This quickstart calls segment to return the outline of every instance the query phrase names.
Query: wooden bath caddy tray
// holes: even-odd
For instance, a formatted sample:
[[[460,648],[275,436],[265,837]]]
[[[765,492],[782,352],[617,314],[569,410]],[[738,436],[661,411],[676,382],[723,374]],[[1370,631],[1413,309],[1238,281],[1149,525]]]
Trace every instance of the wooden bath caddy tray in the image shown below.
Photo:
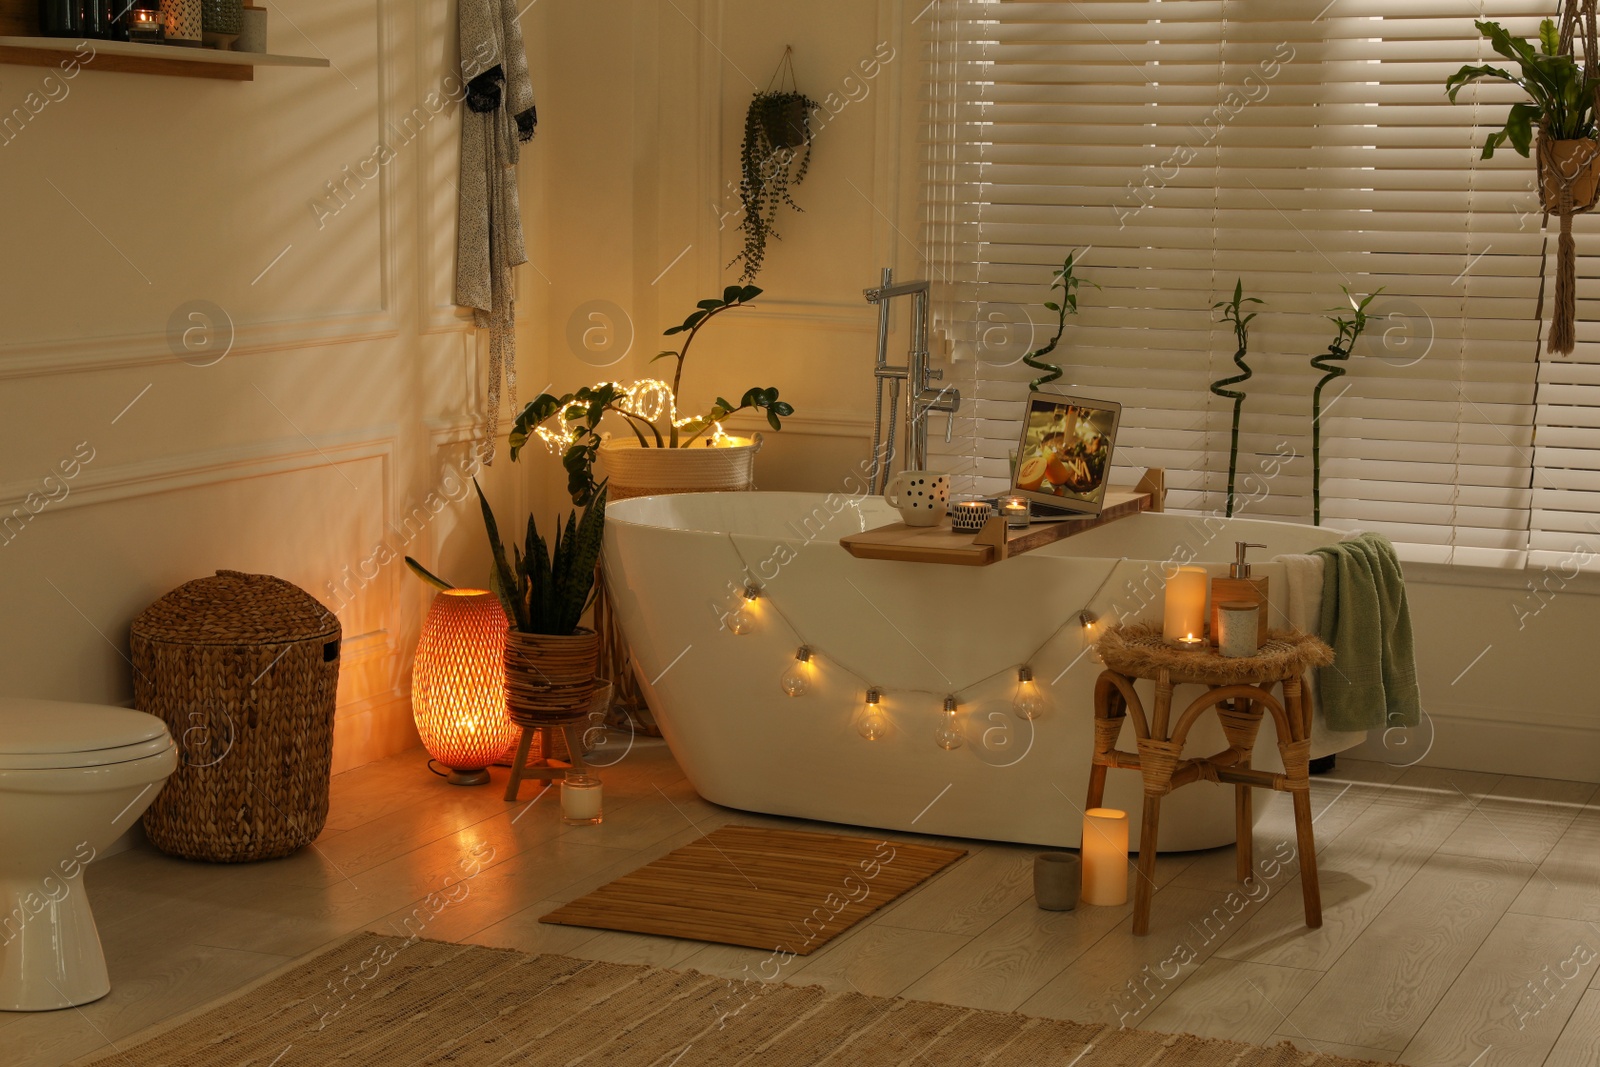
[[[952,530],[948,523],[934,527],[912,527],[900,522],[840,538],[840,545],[857,558],[965,566],[987,566],[1142,512],[1163,510],[1164,470],[1149,469],[1136,487],[1108,487],[1100,516],[1087,520],[1038,523],[1024,529],[1010,530],[1003,515],[992,515],[982,530],[973,536]]]

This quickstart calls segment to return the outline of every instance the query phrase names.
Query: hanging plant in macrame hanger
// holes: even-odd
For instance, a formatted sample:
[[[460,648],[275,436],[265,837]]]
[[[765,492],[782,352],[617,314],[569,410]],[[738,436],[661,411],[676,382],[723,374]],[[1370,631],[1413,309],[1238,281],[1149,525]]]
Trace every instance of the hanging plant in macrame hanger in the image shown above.
[[[1596,116],[1600,109],[1600,44],[1597,40],[1597,0],[1575,0],[1562,6],[1559,28],[1552,18],[1541,21],[1538,46],[1510,34],[1495,21],[1479,21],[1474,24],[1496,53],[1519,64],[1520,74],[1489,65],[1465,65],[1445,82],[1452,103],[1461,86],[1485,78],[1508,82],[1523,89],[1531,100],[1512,104],[1505,126],[1488,137],[1480,158],[1491,158],[1496,148],[1509,140],[1514,150],[1526,158],[1534,148],[1540,201],[1547,220],[1553,214],[1559,218],[1556,288],[1548,348],[1554,353],[1567,354],[1575,348],[1575,249],[1571,218],[1594,208],[1600,197],[1600,143],[1596,139]],[[1579,63],[1574,49],[1580,34],[1583,40],[1583,63]]]
[[[769,239],[779,239],[775,221],[784,207],[802,211],[792,198],[792,189],[801,184],[808,172],[814,135],[810,125],[810,114],[820,106],[797,90],[793,65],[793,47],[788,46],[767,89],[755,93],[747,110],[741,153],[740,199],[743,212],[739,227],[743,235],[743,248],[729,265],[743,264],[742,280],[753,280],[763,267]]]

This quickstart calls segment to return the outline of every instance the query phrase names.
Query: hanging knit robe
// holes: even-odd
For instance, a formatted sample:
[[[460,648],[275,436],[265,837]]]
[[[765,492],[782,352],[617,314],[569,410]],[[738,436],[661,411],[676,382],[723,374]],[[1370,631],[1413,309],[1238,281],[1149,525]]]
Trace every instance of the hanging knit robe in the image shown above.
[[[490,378],[485,424],[487,442],[484,463],[492,462],[504,382],[508,404],[516,405],[514,310],[514,267],[527,262],[520,216],[517,179],[520,144],[532,138],[537,118],[515,0],[459,0],[460,66],[468,86],[462,120],[455,303],[473,309],[476,326],[489,330]]]

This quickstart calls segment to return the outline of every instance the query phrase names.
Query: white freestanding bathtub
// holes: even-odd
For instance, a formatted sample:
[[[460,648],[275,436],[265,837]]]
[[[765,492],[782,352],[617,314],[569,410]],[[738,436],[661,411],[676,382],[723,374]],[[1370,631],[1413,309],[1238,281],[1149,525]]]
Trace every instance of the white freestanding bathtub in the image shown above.
[[[1177,563],[1198,563],[1224,575],[1236,540],[1263,543],[1256,560],[1336,542],[1339,531],[1268,521],[1150,513],[1121,520],[995,565],[977,568],[855,559],[837,544],[841,536],[896,521],[898,515],[878,497],[764,492],[672,495],[620,501],[609,506],[604,545],[607,580],[648,701],[678,762],[697,791],[715,804],[756,812],[932,834],[1072,847],[1079,843],[1092,742],[1092,691],[1099,667],[1078,614],[1086,608],[1102,621],[1161,620],[1163,573]],[[1162,845],[1172,851],[1214,847],[1234,841],[1232,790],[1197,782],[1163,807]],[[1015,716],[1011,707],[1022,663],[1029,663],[1054,707],[1031,722]],[[1135,844],[1142,786],[1136,772],[1111,771],[1105,803],[1133,814]],[[891,727],[886,737],[868,742],[855,729],[868,687],[879,687]],[[814,651],[810,689],[798,698],[785,694],[779,680],[803,643]],[[934,743],[946,694],[957,694],[964,745],[949,751]],[[1286,609],[1283,566],[1261,562],[1255,573],[1268,576],[1276,618]],[[1213,716],[1190,735],[1195,751],[1226,747]],[[1276,761],[1275,732],[1269,715],[1256,749],[1258,766]],[[743,606],[753,624],[742,636],[728,628],[728,614]],[[748,606],[740,593],[748,580],[761,584],[761,597]]]

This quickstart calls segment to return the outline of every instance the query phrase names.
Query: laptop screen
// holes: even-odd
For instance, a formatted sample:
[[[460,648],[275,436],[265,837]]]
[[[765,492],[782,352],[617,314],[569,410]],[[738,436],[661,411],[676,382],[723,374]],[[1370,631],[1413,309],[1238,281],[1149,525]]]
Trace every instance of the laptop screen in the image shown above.
[[[1013,478],[1013,491],[1024,498],[1067,512],[1095,514],[1100,511],[1111,469],[1111,458],[1120,418],[1120,403],[1044,393],[1029,393]]]

